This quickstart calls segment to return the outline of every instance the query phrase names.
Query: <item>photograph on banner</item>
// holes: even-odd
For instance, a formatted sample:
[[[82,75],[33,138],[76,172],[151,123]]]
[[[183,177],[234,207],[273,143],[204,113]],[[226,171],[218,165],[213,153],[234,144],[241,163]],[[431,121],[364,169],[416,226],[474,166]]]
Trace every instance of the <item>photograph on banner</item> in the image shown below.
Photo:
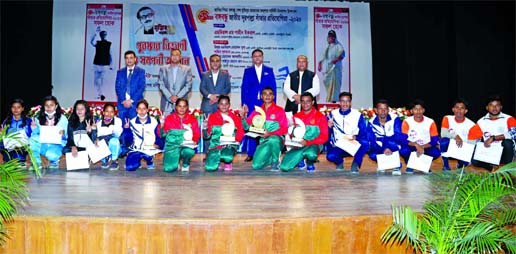
[[[122,4],[87,4],[86,13],[86,23],[84,53],[83,80],[83,99],[87,101],[96,103],[111,102],[116,102],[115,84],[116,72],[120,65],[121,35],[123,8]]]
[[[298,55],[308,55],[308,20],[308,7],[283,6],[210,6],[192,5],[193,12],[196,17],[197,35],[205,61],[209,61],[208,57],[215,53],[221,56],[222,68],[228,70],[231,77],[231,93],[240,92],[245,67],[253,66],[251,54],[254,49],[260,48],[264,52],[263,64],[273,68],[276,80],[277,91],[282,91],[284,81],[289,73],[296,70],[296,59]]]
[[[158,82],[159,68],[170,63],[170,54],[172,49],[179,49],[181,52],[181,64],[189,66],[195,71],[195,65],[191,59],[191,51],[178,4],[131,4],[130,13],[130,22],[129,37],[130,49],[136,52],[138,66],[146,70],[146,90],[159,90]],[[193,76],[199,81],[198,72],[192,71]]]
[[[228,71],[231,77],[232,93],[240,91],[244,69],[252,65],[251,52],[258,47],[264,51],[264,64],[274,69],[278,88],[282,87],[283,83],[291,68],[295,69],[297,55],[307,55],[308,32],[307,27],[308,7],[278,7],[232,6],[213,6],[178,4],[131,4],[131,10],[130,47],[137,52],[139,65],[147,71],[147,90],[158,90],[157,80],[160,67],[170,62],[170,49],[179,48],[182,52],[182,64],[192,67],[193,81],[192,91],[199,91],[200,74],[209,68],[209,56],[213,54],[221,55],[222,62],[222,69]]]
[[[342,91],[351,92],[350,73],[350,48],[349,43],[350,39],[349,26],[349,8],[319,7],[314,7],[314,24],[315,68],[323,84],[319,97],[318,102],[323,103],[339,102],[338,96]]]

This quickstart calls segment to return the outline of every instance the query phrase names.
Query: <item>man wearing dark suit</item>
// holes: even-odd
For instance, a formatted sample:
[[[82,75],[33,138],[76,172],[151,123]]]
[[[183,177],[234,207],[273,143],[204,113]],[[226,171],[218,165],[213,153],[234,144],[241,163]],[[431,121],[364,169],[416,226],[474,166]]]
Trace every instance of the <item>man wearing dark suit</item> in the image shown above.
[[[117,71],[116,82],[115,87],[117,98],[118,114],[119,118],[123,121],[130,119],[136,116],[136,103],[142,99],[146,84],[145,75],[145,70],[135,65],[136,63],[136,56],[134,51],[129,50],[125,52],[124,56],[126,65],[127,66]]]
[[[231,87],[229,75],[228,72],[220,71],[221,61],[221,57],[216,54],[210,56],[210,70],[202,74],[202,77],[200,85],[200,91],[202,95],[201,109],[203,113],[209,114],[213,113],[217,111],[217,102],[220,95],[227,95],[230,93]]]
[[[267,66],[263,65],[263,51],[259,49],[252,50],[252,56],[253,66],[246,68],[244,72],[241,89],[241,101],[243,108],[249,112],[249,116],[254,110],[254,106],[262,106],[261,96],[261,92],[264,88],[269,87],[273,89],[274,97],[276,99],[276,85],[275,76],[272,68]],[[248,156],[244,161],[252,161],[252,158],[256,149],[256,140],[246,137],[248,141],[248,151],[247,149]]]
[[[318,76],[313,72],[307,69],[308,64],[307,57],[303,55],[297,56],[297,70],[289,74],[286,79],[284,85],[283,89],[286,96],[288,100],[286,101],[285,110],[287,113],[287,117],[290,117],[300,111],[301,105],[300,103],[301,95],[307,92],[311,93],[314,98],[319,95],[320,89],[320,82]],[[317,105],[315,100],[315,106]]]
[[[164,115],[167,115],[175,111],[175,104],[178,98],[187,98],[192,89],[192,75],[191,68],[188,66],[180,64],[181,60],[181,52],[178,48],[171,51],[171,64],[161,67],[159,73],[158,82],[161,93],[161,100],[160,107]]]

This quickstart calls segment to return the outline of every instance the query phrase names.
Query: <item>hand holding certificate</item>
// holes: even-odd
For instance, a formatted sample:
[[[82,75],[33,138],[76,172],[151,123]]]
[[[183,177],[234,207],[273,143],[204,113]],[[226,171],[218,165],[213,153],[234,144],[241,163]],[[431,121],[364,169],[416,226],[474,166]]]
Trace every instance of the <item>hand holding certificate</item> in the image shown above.
[[[489,163],[495,165],[499,165],[500,163],[501,158],[503,150],[503,148],[501,144],[501,142],[495,142],[491,143],[490,147],[485,147],[483,142],[478,142],[475,149],[474,158],[475,160],[484,162]]]
[[[377,155],[377,158],[378,170],[382,170],[393,169],[400,167],[400,158],[399,153],[400,152],[397,151],[393,152],[389,155],[381,154]]]
[[[87,151],[78,151],[76,157],[73,156],[71,152],[65,154],[66,158],[66,164],[67,170],[85,169],[89,168],[89,164],[88,153]]]
[[[61,144],[62,139],[62,135],[61,133],[62,129],[58,126],[40,126],[40,143],[45,144]]]
[[[90,158],[93,163],[95,163],[108,156],[111,155],[109,148],[106,143],[105,140],[100,140],[99,142],[98,140],[98,145],[93,144],[87,148],[86,149]]]
[[[418,157],[416,152],[411,152],[407,165],[407,168],[411,168],[424,172],[428,173],[430,169],[430,167],[432,163],[432,157],[424,154],[422,154]]]
[[[361,144],[357,141],[353,139],[351,139],[344,137],[346,138],[342,138],[336,141],[335,145],[348,153],[353,157],[361,146]]]
[[[475,146],[476,145],[469,144],[465,142],[463,142],[461,147],[458,146],[456,140],[452,139],[449,144],[447,152],[442,156],[444,156],[453,158],[470,163],[472,158]]]

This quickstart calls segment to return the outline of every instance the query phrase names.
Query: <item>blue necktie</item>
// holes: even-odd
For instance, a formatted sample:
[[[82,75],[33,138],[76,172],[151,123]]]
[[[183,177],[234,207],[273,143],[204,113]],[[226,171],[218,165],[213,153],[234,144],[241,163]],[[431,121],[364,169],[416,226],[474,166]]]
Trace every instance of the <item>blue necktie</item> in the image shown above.
[[[127,78],[126,91],[129,95],[130,93],[130,85],[132,76],[133,72],[132,74],[133,69],[129,69],[129,74]]]

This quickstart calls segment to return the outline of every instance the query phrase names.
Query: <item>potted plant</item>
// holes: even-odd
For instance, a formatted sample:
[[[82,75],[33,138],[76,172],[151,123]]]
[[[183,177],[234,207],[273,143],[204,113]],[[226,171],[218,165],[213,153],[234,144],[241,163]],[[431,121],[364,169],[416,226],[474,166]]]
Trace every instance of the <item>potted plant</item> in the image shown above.
[[[27,181],[33,174],[38,178],[42,175],[36,163],[28,142],[23,142],[17,133],[6,133],[7,127],[0,131],[0,143],[3,144],[5,140],[9,140],[12,142],[16,142],[19,144],[18,149],[27,151],[33,166],[28,169],[23,162],[18,161],[18,159],[14,159],[7,162],[0,164],[0,246],[4,246],[8,237],[8,229],[7,224],[13,220],[13,218],[17,213],[18,209],[27,205],[29,194],[27,186]],[[3,145],[1,149],[5,149]]]
[[[516,163],[510,163],[491,173],[473,174],[464,174],[464,168],[460,174],[451,176],[452,181],[438,190],[440,195],[436,195],[434,199],[426,202],[423,207],[424,213],[417,213],[411,208],[406,206],[392,207],[393,222],[382,235],[381,240],[384,244],[397,245],[405,244],[407,248],[412,247],[415,253],[435,253],[439,254],[464,253],[516,253],[516,237],[510,227],[516,222],[516,208],[514,200],[516,189],[512,180],[516,175]]]

